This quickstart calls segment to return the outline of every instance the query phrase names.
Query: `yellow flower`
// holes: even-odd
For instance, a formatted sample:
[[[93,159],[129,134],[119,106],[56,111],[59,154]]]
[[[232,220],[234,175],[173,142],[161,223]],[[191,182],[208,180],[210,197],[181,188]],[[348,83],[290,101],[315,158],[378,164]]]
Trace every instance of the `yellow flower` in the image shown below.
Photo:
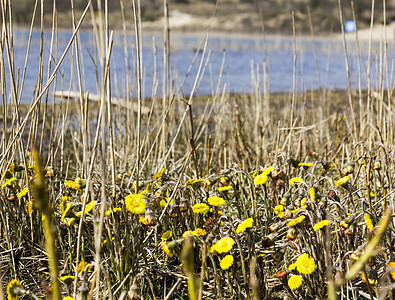
[[[15,168],[16,166],[14,162],[13,161],[10,165],[9,170],[8,168],[9,173],[13,175],[15,172]]]
[[[126,197],[125,202],[126,207],[131,213],[136,214],[144,214],[146,210],[146,204],[144,199],[144,195],[140,194],[131,194]]]
[[[251,218],[249,218],[245,220],[240,224],[239,224],[236,230],[236,233],[240,233],[245,231],[247,227],[248,228],[249,228],[253,226],[252,223],[253,225],[253,219]]]
[[[92,201],[90,202],[85,206],[84,215],[90,212],[97,203],[97,201]],[[82,211],[78,211],[80,212],[76,213],[76,216],[79,217],[82,215]]]
[[[213,206],[220,206],[225,204],[225,200],[223,198],[216,196],[212,196],[208,198],[208,203]]]
[[[75,279],[75,276],[71,275],[66,275],[59,278],[59,279],[64,282],[64,283],[69,284]]]
[[[277,216],[280,212],[284,211],[284,206],[280,204],[281,205],[277,205],[274,209],[275,214],[277,214]]]
[[[19,280],[15,279],[12,279],[7,286],[7,290],[8,300],[18,300],[20,295],[22,295],[24,291],[21,284]]]
[[[233,186],[227,185],[229,186],[223,186],[218,188],[218,191],[222,192],[227,191],[233,188],[231,187]]]
[[[204,179],[190,179],[184,184],[187,185],[188,185],[194,188],[195,189],[199,188],[203,185],[204,181]]]
[[[349,178],[349,176],[346,176],[341,178],[336,182],[336,184],[334,185],[339,186],[343,186],[348,182]]]
[[[28,213],[31,214],[35,211],[34,202],[32,199],[28,201]]]
[[[165,172],[165,169],[163,168],[153,176],[153,181],[157,180],[161,180]]]
[[[390,262],[388,265],[389,268],[394,269],[394,270],[390,271],[391,276],[393,279],[394,280],[395,280],[395,262]]]
[[[12,182],[17,179],[14,177],[13,177],[9,179],[2,184],[1,187],[3,189],[7,186],[12,186]]]
[[[197,203],[199,204],[195,204],[192,208],[193,212],[196,213],[200,213],[204,214],[208,212],[209,212],[209,206],[204,203]]]
[[[274,167],[272,166],[271,166],[267,168],[263,171],[263,174],[268,175],[273,171]]]
[[[25,196],[28,192],[28,187],[26,187],[20,191],[17,195],[17,196],[19,199]]]
[[[301,276],[297,275],[294,275],[290,277],[288,281],[288,286],[292,289],[297,289],[301,286],[302,282],[302,280]]]
[[[141,214],[139,218],[139,222],[145,225],[146,225],[145,218],[145,214]]]
[[[296,268],[296,264],[292,264],[288,266],[288,270],[291,271],[295,269]]]
[[[75,300],[73,297],[67,296],[62,299],[63,300]]]
[[[220,267],[224,270],[228,269],[229,268],[233,265],[234,259],[232,255],[226,255],[225,257],[221,259],[220,263]]]
[[[360,274],[362,281],[362,282],[366,284],[368,281],[370,285],[373,286],[377,285],[377,278],[371,278],[368,273],[367,275],[369,276],[366,276],[364,272]]]
[[[70,217],[74,215],[72,212],[72,204],[70,203],[68,203],[66,208],[64,210],[61,217],[61,222],[64,222],[64,220],[66,217]]]
[[[76,219],[73,217],[74,218],[70,218],[68,222],[67,221],[68,226],[72,226],[70,225],[74,223]]]
[[[86,182],[85,180],[80,178],[81,177],[77,177],[74,182],[74,188],[79,191],[83,190],[86,186]]]
[[[87,262],[83,261],[81,261],[77,267],[75,268],[75,272],[76,271],[81,274],[89,267],[89,264]]]
[[[162,249],[169,257],[173,257],[173,254],[171,250],[170,250],[166,241],[162,241],[160,244],[160,245]]]
[[[313,163],[300,163],[298,164],[299,168],[301,166],[308,168],[308,167],[312,167],[313,165]]]
[[[75,189],[75,182],[70,180],[66,180],[64,184],[68,187],[72,189]]]
[[[309,191],[310,198],[312,202],[315,202],[316,194],[315,195],[315,190],[314,188],[310,188]]]
[[[302,222],[306,217],[303,215],[301,216],[300,216],[292,220],[287,223],[287,226],[290,227],[294,226]]]
[[[163,233],[162,238],[161,236],[162,241],[165,241],[169,239],[172,235],[172,231],[165,231],[167,232]]]
[[[192,233],[196,236],[203,236],[207,234],[206,230],[200,228],[196,228]]]
[[[301,208],[297,208],[293,210],[290,210],[290,212],[294,214],[297,213],[300,209]]]
[[[373,230],[374,227],[373,222],[371,218],[370,214],[366,213],[364,215],[365,222],[369,230]]]
[[[73,200],[68,196],[62,196],[61,201],[59,205],[62,215],[63,214],[67,207],[67,202],[71,202]]]
[[[315,263],[314,258],[309,258],[308,254],[306,252],[298,257],[296,262],[295,262],[298,272],[305,275],[313,273],[317,267]]]
[[[267,176],[265,173],[263,173],[259,175],[254,179],[254,184],[257,185],[262,185],[266,183],[268,177]]]
[[[218,241],[210,248],[210,252],[217,251],[215,252],[221,253],[225,253],[229,252],[232,248],[235,242],[234,241],[231,237],[224,237]]]
[[[160,202],[160,206],[162,207],[166,207],[168,200],[169,202],[170,197],[167,197],[165,201],[163,198]],[[169,206],[173,204],[174,203],[174,199],[172,198],[170,201]]]
[[[315,232],[316,231],[319,229],[323,228],[323,227],[328,225],[332,222],[329,220],[323,220],[315,224],[313,228]]]
[[[290,185],[299,184],[297,185],[304,183],[303,179],[299,177],[294,177],[290,179],[289,182]]]
[[[182,236],[183,237],[190,236],[191,238],[194,234],[193,231],[189,230],[187,231],[185,231]]]

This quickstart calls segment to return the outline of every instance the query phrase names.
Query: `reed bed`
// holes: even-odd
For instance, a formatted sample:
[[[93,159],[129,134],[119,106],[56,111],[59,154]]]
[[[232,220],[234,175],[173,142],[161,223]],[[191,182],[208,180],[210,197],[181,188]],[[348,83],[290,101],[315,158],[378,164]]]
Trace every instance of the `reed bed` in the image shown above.
[[[142,31],[139,9],[141,1],[133,1],[135,40],[132,50],[125,48],[126,79],[124,100],[111,94],[111,78],[118,76],[110,71],[113,41],[106,1],[97,1],[98,10],[94,11],[89,0],[79,20],[73,14],[73,34],[63,50],[57,43],[57,12],[54,0],[51,45],[44,45],[41,35],[40,67],[31,104],[22,104],[21,99],[29,51],[27,47],[25,68],[19,69],[13,62],[13,25],[10,1],[1,0],[2,18],[1,60],[2,116],[0,215],[0,299],[93,299],[297,299],[391,299],[395,276],[393,205],[394,201],[394,137],[392,69],[386,62],[386,39],[383,43],[377,88],[359,86],[358,90],[336,91],[323,88],[315,91],[295,92],[296,71],[292,93],[269,94],[261,84],[259,67],[253,66],[255,92],[250,94],[231,94],[217,82],[211,96],[197,96],[196,92],[210,62],[210,52],[207,48],[208,30],[192,63],[199,66],[197,74],[184,74],[195,77],[195,84],[188,96],[173,88],[170,67],[168,5],[164,0],[164,45],[163,72],[155,75],[153,96],[149,99],[142,98],[144,61],[141,56]],[[96,74],[85,74],[79,29],[91,17],[96,48],[92,50],[97,70]],[[59,87],[56,78],[60,75],[67,52],[72,54],[72,80]],[[43,0],[36,0],[31,25],[40,18],[40,29],[44,32]],[[84,90],[83,81],[97,79],[97,95],[91,96]],[[44,50],[50,53],[48,71],[43,68]],[[56,101],[54,96],[59,90],[67,96],[64,102]],[[125,46],[129,43],[125,24],[123,34]],[[347,43],[344,38],[344,51],[347,60]],[[310,29],[314,42],[314,31],[311,23]]]

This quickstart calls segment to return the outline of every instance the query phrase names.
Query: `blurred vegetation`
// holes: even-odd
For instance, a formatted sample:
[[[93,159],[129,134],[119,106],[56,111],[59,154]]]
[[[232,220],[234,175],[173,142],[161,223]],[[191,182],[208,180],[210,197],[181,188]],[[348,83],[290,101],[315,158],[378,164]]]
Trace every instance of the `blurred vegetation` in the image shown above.
[[[286,1],[282,0],[221,0],[216,15],[226,17],[235,16],[235,30],[242,31],[261,31],[263,22],[266,31],[270,33],[283,33],[288,34],[292,32],[290,11],[295,11],[295,21],[296,31],[309,33],[308,9],[310,8],[312,21],[316,32],[327,32],[338,29],[339,19],[338,2],[334,0],[327,1],[309,0]],[[201,17],[209,17],[212,13],[217,0],[168,0],[170,11],[176,10]],[[13,7],[15,21],[21,25],[29,23],[35,0],[11,0]],[[154,21],[163,16],[163,0],[142,0],[141,5],[142,21]],[[372,0],[367,0],[354,1],[356,15],[360,28],[367,27],[370,23]],[[59,25],[65,27],[70,26],[71,20],[71,6],[70,1],[56,1],[59,18]],[[119,15],[120,9],[120,0],[109,1],[109,9],[112,14],[112,27],[121,27]],[[386,5],[387,23],[395,20],[395,0],[389,0]],[[375,23],[383,23],[383,4],[380,0],[375,2]],[[345,19],[352,19],[352,13],[350,1],[342,2],[343,15]],[[133,23],[132,1],[124,1],[125,13],[129,22]],[[74,0],[74,6],[77,12],[82,10],[87,5],[87,0]],[[45,1],[44,12],[48,15],[52,15],[53,1]],[[97,10],[98,0],[93,1],[93,7]],[[219,24],[217,29],[223,29]]]

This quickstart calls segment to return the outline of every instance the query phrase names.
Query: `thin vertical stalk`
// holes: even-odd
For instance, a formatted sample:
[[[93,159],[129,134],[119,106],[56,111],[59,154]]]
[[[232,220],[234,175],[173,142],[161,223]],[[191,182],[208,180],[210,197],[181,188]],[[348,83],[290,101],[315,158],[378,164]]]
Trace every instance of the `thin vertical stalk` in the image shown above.
[[[163,68],[162,96],[162,103],[163,109],[168,106],[167,100],[168,94],[168,90],[170,78],[170,34],[169,17],[168,4],[167,0],[163,0],[164,10],[164,29],[163,33],[164,35],[164,41],[163,64]],[[163,118],[162,136],[161,141],[160,149],[163,154],[166,152],[166,146],[167,142],[166,135],[167,137],[166,115],[164,115]]]
[[[348,88],[348,96],[351,113],[351,116],[353,124],[354,130],[354,134],[350,133],[353,138],[354,136],[357,132],[356,126],[356,122],[352,103],[351,86],[351,81],[350,76],[351,76],[350,72],[347,47],[345,36],[343,20],[343,15],[342,11],[341,0],[338,0],[339,13],[340,17],[340,23],[341,27],[343,44],[345,55],[346,70],[347,74]]]
[[[375,0],[372,0],[371,13],[370,29],[369,44],[368,50],[367,67],[367,73],[366,77],[367,85],[367,118],[370,122],[370,111],[371,91],[371,78],[370,80],[371,72],[371,60],[372,46],[373,26],[374,18]]]
[[[141,154],[140,150],[141,128],[141,117],[142,95],[142,73],[141,59],[140,36],[140,31],[139,27],[140,17],[140,11],[136,7],[136,0],[133,0],[133,6],[134,18],[136,41],[136,48],[137,70],[137,78],[138,82],[137,87],[138,109],[137,124],[137,147],[136,152],[137,156],[136,161],[137,166],[136,167],[136,193],[138,193],[139,187],[139,178],[141,170],[140,169],[140,159]],[[137,0],[138,8],[140,8],[140,0]]]
[[[292,134],[294,123],[293,125],[296,97],[296,64],[297,60],[296,47],[296,43],[295,24],[295,20],[294,11],[292,11],[292,20],[293,40],[293,49],[294,53],[293,60],[293,88],[292,97],[291,112],[290,127],[289,142],[288,149],[288,153],[290,152],[292,141]]]
[[[80,111],[80,115],[81,123],[80,121],[82,140],[83,150],[82,173],[85,179],[87,176],[87,131],[86,124],[87,114],[85,102],[88,99],[85,99],[82,88],[81,70],[80,63],[80,55],[78,38],[74,40],[75,51],[75,55],[76,63],[79,94]],[[73,30],[75,30],[75,17],[74,4],[74,0],[70,0],[71,2],[71,6],[72,20]],[[77,35],[78,37],[78,32]]]

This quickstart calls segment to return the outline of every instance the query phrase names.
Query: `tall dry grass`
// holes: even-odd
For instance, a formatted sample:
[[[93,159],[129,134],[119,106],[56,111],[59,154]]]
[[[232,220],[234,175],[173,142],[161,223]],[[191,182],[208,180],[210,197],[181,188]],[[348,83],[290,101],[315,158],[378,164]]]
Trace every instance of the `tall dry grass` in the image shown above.
[[[214,92],[204,97],[195,95],[210,63],[209,27],[191,64],[199,65],[197,73],[184,74],[196,78],[189,96],[172,86],[168,2],[164,1],[164,45],[153,45],[164,49],[162,75],[156,71],[152,90],[162,89],[162,95],[142,98],[144,59],[141,48],[142,31],[139,0],[133,0],[135,40],[129,42],[123,1],[120,0],[125,50],[125,65],[132,57],[133,67],[126,67],[124,100],[111,95],[111,78],[117,77],[111,70],[113,35],[109,21],[108,1],[97,1],[98,11],[93,10],[89,0],[79,20],[73,8],[73,33],[64,50],[57,43],[58,30],[56,0],[53,11],[51,45],[44,45],[44,1],[35,1],[26,53],[26,62],[22,71],[14,64],[12,8],[9,1],[1,0],[2,16],[1,62],[0,66],[2,105],[0,244],[1,278],[11,297],[56,298],[156,299],[271,298],[384,298],[392,297],[393,227],[393,146],[392,69],[387,64],[387,39],[383,40],[379,78],[380,84],[373,88],[369,79],[366,87],[359,86],[358,91],[334,91],[326,89],[296,93],[296,34],[294,25],[294,68],[292,93],[268,94],[267,83],[270,76],[265,65],[252,65],[255,93],[239,95],[230,94],[222,83],[222,70]],[[29,106],[21,103],[36,9],[40,14],[40,61],[35,93]],[[83,82],[94,77],[85,73],[80,28],[91,17],[96,48],[94,54],[98,95],[88,95]],[[58,87],[56,79],[67,54],[72,54],[72,79]],[[290,268],[304,253],[309,255],[310,272]],[[230,238],[232,246],[217,246],[221,238]],[[54,101],[59,91],[68,96],[64,102]],[[324,219],[331,222],[322,229],[312,228]],[[303,280],[299,288],[293,284],[294,275]],[[49,51],[48,69],[44,70],[45,51]],[[227,255],[233,256],[232,265],[224,267]],[[347,67],[347,40],[342,38]],[[370,79],[370,58],[365,72]],[[339,0],[339,14],[342,21],[342,4]],[[314,42],[314,27],[311,23],[311,37]]]

